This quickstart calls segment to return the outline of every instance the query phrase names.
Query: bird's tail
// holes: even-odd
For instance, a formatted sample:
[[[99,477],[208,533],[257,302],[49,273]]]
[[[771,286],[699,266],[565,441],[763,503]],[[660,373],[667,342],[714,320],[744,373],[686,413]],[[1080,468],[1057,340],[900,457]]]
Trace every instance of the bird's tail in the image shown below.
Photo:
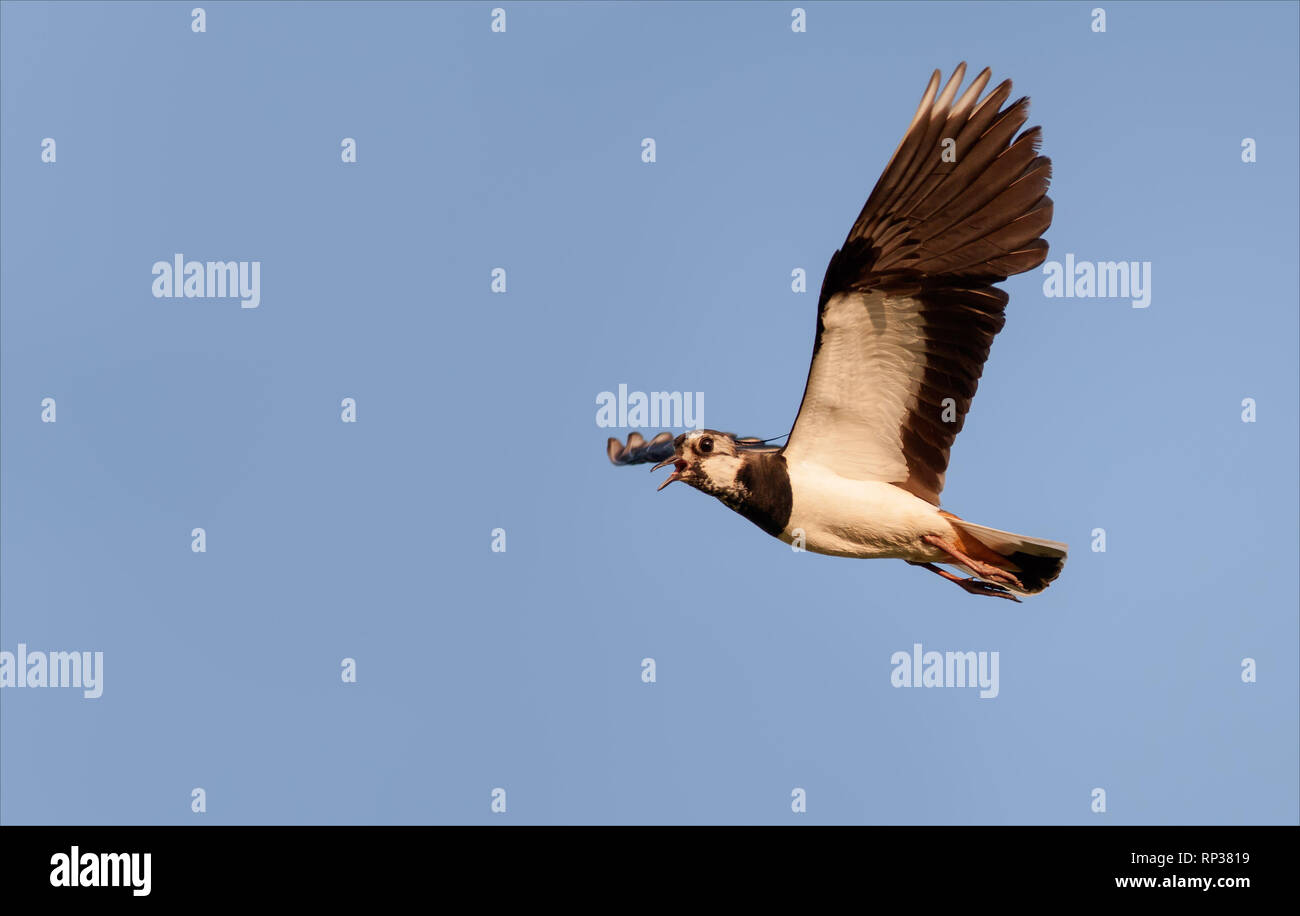
[[[963,541],[973,539],[989,551],[968,552],[968,554],[1014,574],[1023,583],[1024,589],[1009,588],[1016,593],[1029,595],[1041,592],[1062,572],[1069,547],[1063,543],[1016,534],[979,525],[948,514],[949,521],[958,529]],[[988,552],[992,553],[997,559],[989,556]]]

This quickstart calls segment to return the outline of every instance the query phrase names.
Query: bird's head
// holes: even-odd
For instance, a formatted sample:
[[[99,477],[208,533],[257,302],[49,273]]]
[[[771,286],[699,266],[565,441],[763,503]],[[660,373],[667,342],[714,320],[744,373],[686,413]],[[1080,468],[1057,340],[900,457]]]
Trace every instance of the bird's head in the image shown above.
[[[674,455],[654,466],[651,471],[674,464],[674,471],[658,486],[659,491],[674,481],[680,480],[699,490],[724,499],[730,496],[741,496],[743,488],[736,482],[743,460],[739,454],[736,440],[730,434],[702,428],[680,435],[674,441]]]

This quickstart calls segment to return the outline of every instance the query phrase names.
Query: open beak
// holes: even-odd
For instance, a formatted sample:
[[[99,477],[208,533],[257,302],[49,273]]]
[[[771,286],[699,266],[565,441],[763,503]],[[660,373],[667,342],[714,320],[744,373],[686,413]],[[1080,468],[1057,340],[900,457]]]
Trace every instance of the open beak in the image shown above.
[[[687,462],[678,455],[674,455],[662,461],[651,468],[652,472],[671,464],[675,464],[675,468],[672,474],[663,481],[657,489],[657,493],[674,481],[682,479],[682,472],[687,468]]]

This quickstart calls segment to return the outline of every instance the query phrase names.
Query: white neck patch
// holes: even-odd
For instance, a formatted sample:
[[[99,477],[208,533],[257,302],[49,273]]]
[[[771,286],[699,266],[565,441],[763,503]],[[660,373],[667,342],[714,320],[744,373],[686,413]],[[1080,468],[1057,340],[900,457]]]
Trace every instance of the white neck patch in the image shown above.
[[[738,475],[744,462],[739,456],[717,455],[707,459],[700,464],[700,471],[707,476],[699,482],[699,489],[712,495],[725,502],[738,502],[748,495],[748,491],[738,482]]]

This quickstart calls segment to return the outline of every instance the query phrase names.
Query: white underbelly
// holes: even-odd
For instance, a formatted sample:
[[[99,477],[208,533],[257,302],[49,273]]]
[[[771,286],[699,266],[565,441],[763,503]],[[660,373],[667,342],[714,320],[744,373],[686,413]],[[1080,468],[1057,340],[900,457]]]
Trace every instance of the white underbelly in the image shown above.
[[[893,484],[844,478],[816,464],[801,463],[788,467],[792,492],[792,509],[788,524],[779,536],[782,541],[793,544],[802,537],[802,546],[808,551],[838,556],[865,558],[901,558],[922,561],[941,560],[947,555],[920,539],[927,534],[950,536],[953,530],[938,508]]]

